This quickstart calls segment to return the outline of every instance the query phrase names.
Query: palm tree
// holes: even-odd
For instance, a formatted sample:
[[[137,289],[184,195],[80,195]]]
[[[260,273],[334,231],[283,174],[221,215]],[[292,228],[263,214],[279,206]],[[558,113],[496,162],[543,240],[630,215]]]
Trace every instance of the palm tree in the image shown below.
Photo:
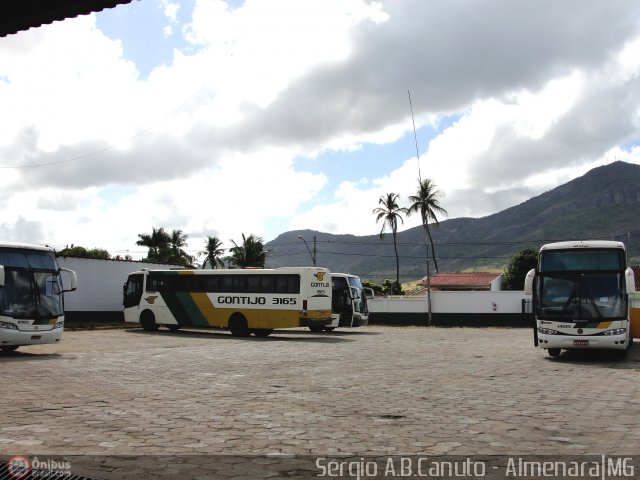
[[[224,268],[224,263],[222,257],[225,249],[221,248],[222,247],[222,243],[217,237],[213,236],[207,236],[207,240],[205,242],[205,250],[198,253],[205,256],[203,267],[208,261],[210,265],[210,268],[214,269],[219,268]]]
[[[410,196],[409,199],[412,203],[408,209],[407,213],[410,214],[420,212],[425,235],[425,245],[428,236],[431,247],[435,270],[436,274],[438,271],[438,267],[435,254],[435,250],[433,240],[429,228],[429,222],[432,221],[437,227],[439,224],[436,214],[447,215],[447,211],[440,205],[439,200],[444,194],[436,188],[438,186],[430,179],[426,178],[419,182],[419,187],[415,195]]]
[[[193,262],[193,258],[182,249],[187,246],[188,235],[184,234],[182,230],[178,229],[179,230],[173,230],[170,236],[169,245],[168,257],[167,259],[168,263],[173,263],[183,265],[189,265]]]
[[[168,249],[171,238],[169,234],[161,227],[158,229],[152,227],[152,234],[138,234],[139,239],[136,243],[137,245],[147,247],[148,249],[148,254],[146,260],[157,262],[163,261],[162,256]]]
[[[376,223],[383,219],[382,228],[380,232],[380,238],[383,238],[387,225],[391,229],[396,259],[396,284],[395,288],[396,292],[400,292],[399,271],[399,260],[397,246],[397,235],[398,221],[403,222],[402,215],[407,213],[406,208],[398,206],[399,195],[395,193],[389,193],[380,197],[378,203],[383,206],[374,209],[373,212],[376,216]]]
[[[231,260],[234,265],[241,268],[254,267],[264,268],[266,261],[266,255],[262,238],[251,234],[247,237],[242,233],[242,242],[239,246],[234,240],[231,240],[234,246],[228,250],[232,253]]]

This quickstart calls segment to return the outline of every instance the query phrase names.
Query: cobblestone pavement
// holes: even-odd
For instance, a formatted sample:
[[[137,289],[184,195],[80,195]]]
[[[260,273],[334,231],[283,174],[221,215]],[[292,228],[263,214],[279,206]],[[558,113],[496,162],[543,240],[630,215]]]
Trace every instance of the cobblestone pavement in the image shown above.
[[[62,344],[24,347],[14,353],[0,355],[3,407],[0,423],[0,455],[172,456],[259,455],[265,458],[293,455],[422,455],[635,454],[640,452],[640,346],[634,345],[624,361],[604,352],[566,352],[558,359],[549,358],[544,351],[534,348],[530,329],[391,328],[371,327],[321,334],[300,330],[283,330],[266,339],[233,337],[225,332],[144,332],[138,329],[65,332]],[[138,469],[139,478],[162,476],[162,472],[151,473]]]

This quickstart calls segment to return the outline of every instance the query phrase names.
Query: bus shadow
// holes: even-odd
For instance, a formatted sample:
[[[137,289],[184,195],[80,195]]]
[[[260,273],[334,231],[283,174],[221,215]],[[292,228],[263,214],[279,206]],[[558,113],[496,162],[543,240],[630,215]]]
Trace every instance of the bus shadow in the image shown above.
[[[618,369],[633,369],[640,370],[640,345],[635,344],[630,347],[625,357],[620,357],[619,352],[611,350],[600,350],[596,349],[588,350],[563,350],[559,357],[547,357],[547,361],[566,362],[576,364],[594,365],[600,367]]]
[[[53,353],[39,353],[25,352],[18,350],[11,352],[0,352],[0,362],[2,363],[14,361],[34,361],[45,360],[58,359],[63,358],[63,354]]]
[[[237,337],[223,330],[195,330],[181,329],[177,331],[173,331],[162,329],[154,332],[150,332],[135,328],[126,330],[126,334],[183,338],[193,338],[197,339],[212,338],[223,340],[237,340],[253,342],[305,342],[328,343],[337,343],[352,342],[352,339],[341,338],[333,333],[316,333],[299,331],[281,330],[276,330],[269,336],[264,338],[256,337],[252,335],[248,337]],[[302,335],[295,335],[296,333]]]

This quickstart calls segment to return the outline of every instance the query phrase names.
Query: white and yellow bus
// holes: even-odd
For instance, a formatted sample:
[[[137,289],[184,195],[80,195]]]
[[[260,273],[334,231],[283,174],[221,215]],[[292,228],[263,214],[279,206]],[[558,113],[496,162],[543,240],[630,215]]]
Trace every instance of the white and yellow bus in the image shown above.
[[[156,331],[161,325],[173,330],[181,328],[228,328],[234,336],[248,336],[252,333],[257,336],[266,337],[276,329],[306,327],[321,328],[331,323],[331,279],[328,269],[313,267],[287,267],[275,269],[164,270],[147,270],[131,273],[124,286],[124,297],[123,301],[125,322],[140,324],[145,331]]]
[[[538,267],[528,273],[525,282],[525,293],[533,295],[533,313],[535,317],[534,338],[535,345],[547,350],[550,356],[559,356],[562,349],[614,349],[624,356],[632,341],[628,299],[630,294],[635,292],[634,275],[632,269],[627,267],[626,251],[623,243],[611,241],[570,241],[544,245],[540,251]]]
[[[53,249],[48,247],[19,243],[1,242],[0,247],[0,351],[14,351],[20,346],[54,343],[61,341],[64,324],[64,313],[63,292],[76,290],[77,286],[77,277],[73,271],[59,268]],[[70,279],[70,289],[64,290],[61,275],[62,270],[68,272]]]

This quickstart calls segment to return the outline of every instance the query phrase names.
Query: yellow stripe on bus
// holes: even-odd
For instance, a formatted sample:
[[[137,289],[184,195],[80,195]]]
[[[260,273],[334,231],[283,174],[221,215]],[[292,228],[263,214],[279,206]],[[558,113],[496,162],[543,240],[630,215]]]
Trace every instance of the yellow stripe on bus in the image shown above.
[[[603,328],[607,328],[611,325],[612,321],[606,321],[604,322],[600,322],[597,327],[598,328],[602,329]]]

